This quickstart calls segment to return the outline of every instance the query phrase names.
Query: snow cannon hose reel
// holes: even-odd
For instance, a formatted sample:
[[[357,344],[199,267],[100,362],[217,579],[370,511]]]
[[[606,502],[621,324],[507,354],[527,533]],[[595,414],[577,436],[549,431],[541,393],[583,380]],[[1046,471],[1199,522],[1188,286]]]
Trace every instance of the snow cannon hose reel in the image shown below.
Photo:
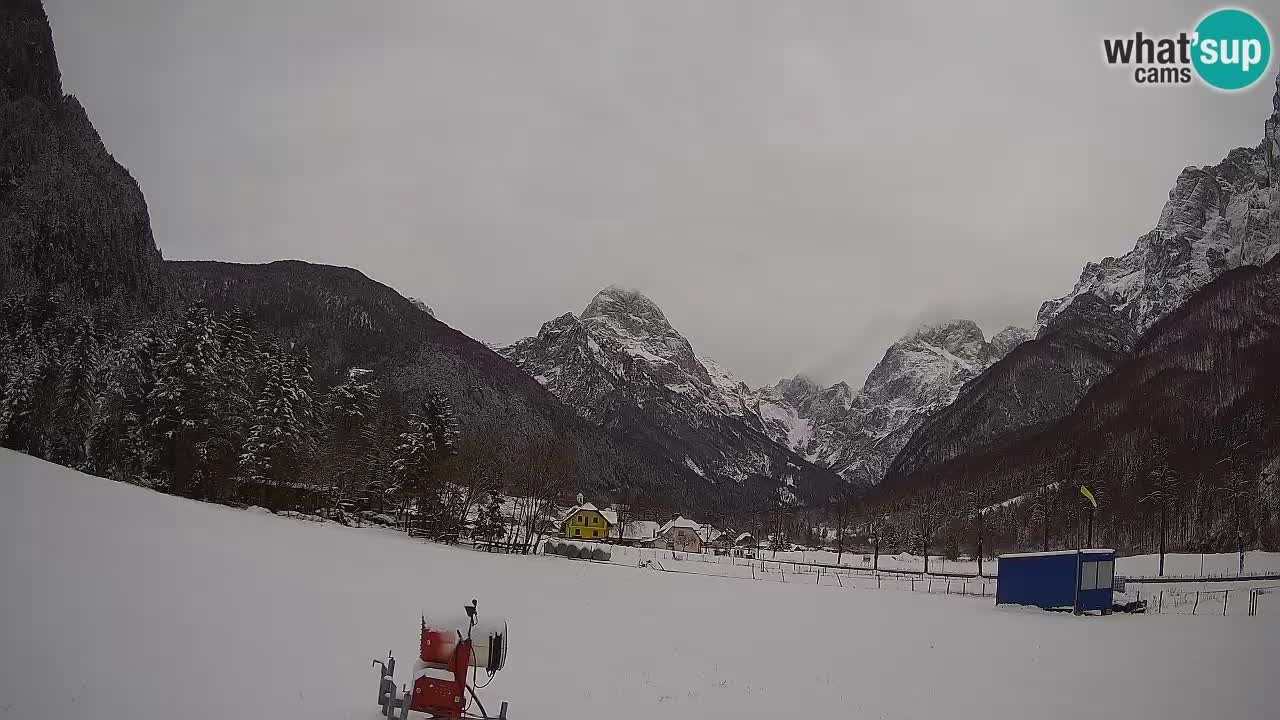
[[[395,660],[390,652],[386,661],[374,660],[372,665],[380,667],[378,703],[384,717],[408,720],[410,710],[443,720],[507,719],[508,702],[502,701],[497,715],[489,716],[476,691],[488,685],[505,664],[507,648],[507,625],[503,618],[480,620],[474,598],[470,604],[464,606],[465,616],[421,618],[419,657],[413,668],[411,687],[398,691],[394,680]],[[476,684],[477,672],[483,669],[488,677],[483,684]],[[467,677],[468,669],[473,674],[469,683]]]

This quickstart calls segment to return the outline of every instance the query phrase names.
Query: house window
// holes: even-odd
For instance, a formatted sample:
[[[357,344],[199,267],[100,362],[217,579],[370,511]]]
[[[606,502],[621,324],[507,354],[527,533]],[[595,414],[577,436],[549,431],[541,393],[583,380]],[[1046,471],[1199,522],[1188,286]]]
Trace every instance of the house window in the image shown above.
[[[580,531],[578,528],[574,528],[572,532],[573,537],[574,536],[580,536]]]

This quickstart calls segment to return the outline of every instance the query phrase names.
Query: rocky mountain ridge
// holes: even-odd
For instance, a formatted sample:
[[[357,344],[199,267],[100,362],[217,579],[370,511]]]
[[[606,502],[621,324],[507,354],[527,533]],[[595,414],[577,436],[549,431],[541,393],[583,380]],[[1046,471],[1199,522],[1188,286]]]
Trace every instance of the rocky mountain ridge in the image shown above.
[[[538,335],[499,350],[591,422],[606,423],[620,401],[655,413],[680,417],[695,434],[717,422],[733,421],[742,428],[860,485],[878,482],[886,467],[925,417],[953,401],[963,385],[1028,337],[1024,329],[1007,327],[988,342],[976,324],[964,319],[916,329],[892,345],[858,392],[842,381],[826,388],[801,375],[754,391],[713,359],[697,355],[689,341],[671,326],[656,303],[638,292],[610,286],[597,294],[579,316],[567,313],[543,325]],[[757,448],[725,453],[723,457],[689,459],[701,469],[739,479],[749,474],[774,474]]]
[[[152,236],[146,203],[135,180],[108,152],[78,99],[63,92],[48,19],[39,0],[8,0],[0,6],[0,130],[0,285],[41,291],[58,289],[97,303],[114,297],[114,302],[155,307],[166,293],[162,259]]]
[[[1264,122],[1264,139],[1255,147],[1233,149],[1217,166],[1187,167],[1179,175],[1153,229],[1139,238],[1133,249],[1119,258],[1111,257],[1086,264],[1075,287],[1066,296],[1045,302],[1037,315],[1037,330],[1043,332],[1050,321],[1076,298],[1087,293],[1104,300],[1140,334],[1226,270],[1246,265],[1263,266],[1280,252],[1280,114],[1280,74],[1273,102],[1275,112]]]
[[[800,376],[760,390],[761,416],[769,419],[771,434],[813,461],[836,470],[845,479],[874,484],[880,481],[893,458],[927,417],[953,402],[965,385],[1027,338],[1027,331],[1014,327],[1005,328],[987,341],[979,327],[972,320],[957,320],[918,328],[893,343],[856,392],[843,382],[824,388]]]
[[[673,459],[714,482],[740,483],[752,478],[774,482],[783,497],[822,498],[838,481],[833,475],[811,464],[774,440],[759,410],[758,395],[716,362],[696,354],[690,342],[672,327],[658,306],[639,291],[610,286],[598,292],[579,315],[567,313],[544,324],[536,335],[498,350],[586,419],[607,427],[625,425],[634,433],[651,434],[667,447]]]
[[[991,444],[1010,441],[1069,415],[1094,384],[1104,379],[1126,362],[1140,337],[1227,271],[1265,265],[1280,253],[1280,79],[1277,75],[1272,114],[1264,124],[1264,138],[1257,147],[1233,149],[1219,165],[1186,169],[1180,174],[1152,231],[1141,236],[1129,254],[1088,264],[1071,293],[1041,305],[1036,338],[991,367],[952,404],[929,418],[896,458],[886,476],[899,483],[934,466]]]

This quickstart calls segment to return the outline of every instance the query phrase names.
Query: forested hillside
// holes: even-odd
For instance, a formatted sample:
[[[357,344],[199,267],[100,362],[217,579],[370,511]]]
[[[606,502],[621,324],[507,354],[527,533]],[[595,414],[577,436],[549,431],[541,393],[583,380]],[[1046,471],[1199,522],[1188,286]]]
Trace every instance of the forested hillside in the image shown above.
[[[1087,540],[1088,506],[1078,487],[1085,483],[1099,498],[1093,544],[1124,549],[1155,549],[1163,527],[1170,549],[1236,550],[1238,546],[1273,548],[1280,542],[1280,490],[1274,473],[1280,450],[1280,258],[1261,268],[1247,266],[1226,273],[1156,324],[1135,343],[1131,355],[1091,388],[1072,412],[1057,420],[907,474],[882,498],[916,544],[929,537],[936,548],[954,543],[973,548],[980,524],[986,524],[987,547],[1050,548],[1073,547]]]

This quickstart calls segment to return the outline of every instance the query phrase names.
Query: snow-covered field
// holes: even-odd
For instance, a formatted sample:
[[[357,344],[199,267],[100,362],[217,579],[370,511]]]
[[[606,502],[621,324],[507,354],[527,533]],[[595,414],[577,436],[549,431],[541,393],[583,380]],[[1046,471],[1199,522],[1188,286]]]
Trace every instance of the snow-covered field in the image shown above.
[[[992,607],[991,599],[748,581],[542,557],[502,556],[420,543],[389,531],[318,524],[187,501],[87,476],[7,451],[0,451],[0,718],[67,720],[375,718],[376,678],[368,663],[391,648],[406,662],[414,653],[419,611],[452,610],[476,596],[482,614],[502,612],[509,618],[512,642],[507,667],[483,694],[492,703],[508,698],[516,720],[699,718],[1075,718],[1092,715],[1125,718],[1272,718],[1280,704],[1280,686],[1274,682],[1280,631],[1276,617],[1113,616],[1105,618]]]

